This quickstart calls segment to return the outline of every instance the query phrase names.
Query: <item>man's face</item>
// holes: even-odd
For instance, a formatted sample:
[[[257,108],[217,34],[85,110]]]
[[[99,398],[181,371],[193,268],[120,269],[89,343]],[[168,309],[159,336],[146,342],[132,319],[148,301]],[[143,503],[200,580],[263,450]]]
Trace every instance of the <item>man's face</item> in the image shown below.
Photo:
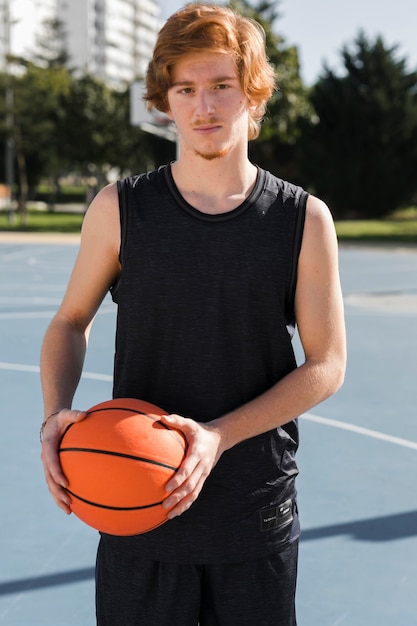
[[[168,91],[169,116],[174,120],[181,139],[181,150],[188,150],[205,159],[210,160],[226,156],[238,146],[244,146],[246,151],[248,136],[248,117],[249,103],[242,89],[235,64],[230,55],[210,51],[187,55],[175,65],[172,71],[172,85]]]

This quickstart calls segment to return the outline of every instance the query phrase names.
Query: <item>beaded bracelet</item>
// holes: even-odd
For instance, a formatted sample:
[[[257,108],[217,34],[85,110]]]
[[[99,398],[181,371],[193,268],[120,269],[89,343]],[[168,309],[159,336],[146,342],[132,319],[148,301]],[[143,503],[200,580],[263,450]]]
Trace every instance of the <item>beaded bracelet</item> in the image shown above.
[[[52,413],[45,418],[41,426],[39,434],[40,443],[42,444],[43,442],[43,435],[45,427],[50,418],[60,413],[61,409],[59,410],[57,410]]]

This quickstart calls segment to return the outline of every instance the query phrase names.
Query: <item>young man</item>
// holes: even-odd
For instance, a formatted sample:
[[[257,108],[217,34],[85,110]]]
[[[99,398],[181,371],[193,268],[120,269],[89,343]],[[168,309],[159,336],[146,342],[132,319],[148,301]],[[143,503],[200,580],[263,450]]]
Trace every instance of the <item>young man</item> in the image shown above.
[[[42,456],[47,483],[57,505],[70,514],[71,502],[57,456],[58,439],[69,423],[85,418],[85,413],[70,409],[82,369],[89,327],[108,289],[118,305],[113,397],[138,397],[163,407],[169,415],[164,420],[183,431],[190,445],[184,463],[167,486],[169,522],[151,532],[134,537],[101,536],[97,562],[97,617],[99,625],[206,626],[294,625],[298,534],[295,454],[298,444],[297,417],[335,392],[342,383],[345,366],[345,336],[335,233],[330,213],[322,201],[257,167],[248,160],[247,141],[256,137],[266,104],[274,89],[274,74],[266,59],[261,27],[226,8],[192,3],[172,16],[161,30],[147,76],[147,101],[174,119],[180,140],[179,160],[156,171],[105,187],[94,199],[84,220],[80,250],[63,302],[46,333],[41,360],[46,422],[43,428]],[[297,367],[291,345],[296,320],[306,360]]]

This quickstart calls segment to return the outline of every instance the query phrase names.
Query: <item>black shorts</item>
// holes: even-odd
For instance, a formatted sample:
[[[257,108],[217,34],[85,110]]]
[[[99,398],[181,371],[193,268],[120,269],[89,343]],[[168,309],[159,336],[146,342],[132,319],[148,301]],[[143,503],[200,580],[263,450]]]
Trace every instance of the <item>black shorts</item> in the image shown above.
[[[96,574],[96,605],[98,626],[296,626],[295,607],[295,595],[298,554],[298,541],[291,543],[283,550],[266,558],[248,562],[202,565],[165,563],[143,560],[128,550],[115,549],[109,537],[101,539],[98,551]]]

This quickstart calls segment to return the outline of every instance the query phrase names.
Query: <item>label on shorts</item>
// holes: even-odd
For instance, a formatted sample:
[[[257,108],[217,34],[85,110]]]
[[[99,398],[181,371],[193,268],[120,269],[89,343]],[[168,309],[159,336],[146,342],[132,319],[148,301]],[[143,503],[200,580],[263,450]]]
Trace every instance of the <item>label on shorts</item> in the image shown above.
[[[260,512],[260,530],[263,532],[281,527],[293,521],[292,504],[291,498],[279,505],[263,509]]]

